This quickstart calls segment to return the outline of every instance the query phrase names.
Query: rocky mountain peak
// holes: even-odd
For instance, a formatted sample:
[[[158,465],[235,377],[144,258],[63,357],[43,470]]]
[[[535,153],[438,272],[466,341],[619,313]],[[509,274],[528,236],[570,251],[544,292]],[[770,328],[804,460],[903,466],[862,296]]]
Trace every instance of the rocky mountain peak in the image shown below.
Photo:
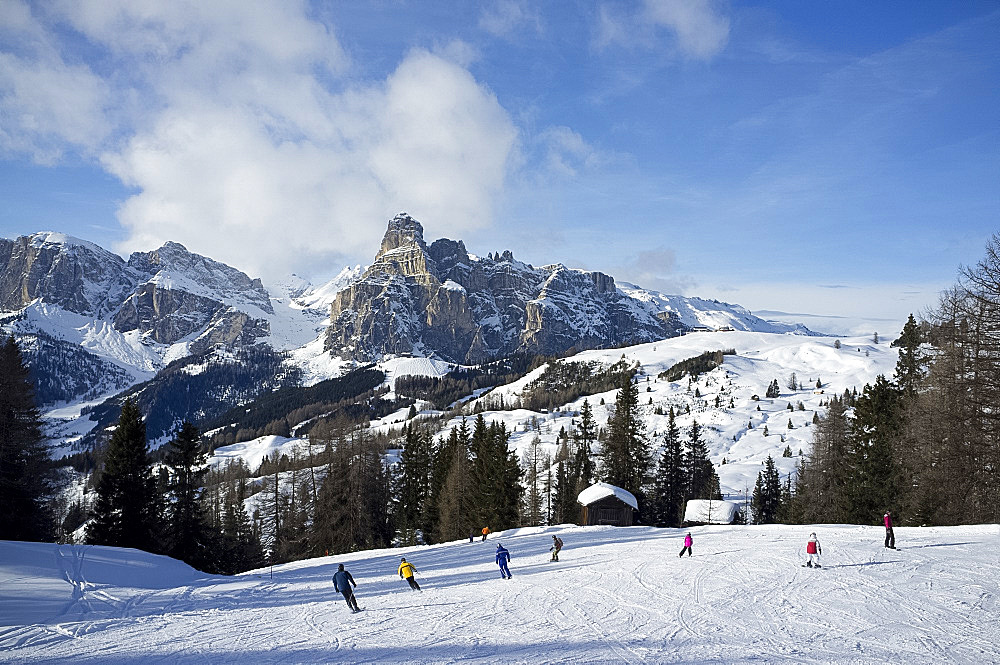
[[[472,258],[461,240],[439,239],[427,246],[421,225],[404,212],[391,219],[375,261],[362,277],[337,294],[331,306],[331,324],[327,331],[326,347],[346,357],[367,361],[389,354],[410,353],[417,348],[460,363],[476,363],[518,352],[557,354],[571,348],[588,348],[654,340],[677,333],[677,327],[654,316],[619,293],[611,276],[564,268],[561,264],[538,269],[515,260],[510,251],[485,258]]]
[[[380,250],[376,258],[381,255],[403,248],[411,248],[418,247],[423,250],[427,249],[423,237],[423,229],[421,224],[406,212],[401,212],[389,220],[386,232],[383,238]]]
[[[389,220],[380,249],[366,275],[376,274],[399,275],[406,277],[416,276],[422,278],[436,273],[436,265],[428,254],[427,246],[423,238],[423,229],[420,223],[404,211]]]

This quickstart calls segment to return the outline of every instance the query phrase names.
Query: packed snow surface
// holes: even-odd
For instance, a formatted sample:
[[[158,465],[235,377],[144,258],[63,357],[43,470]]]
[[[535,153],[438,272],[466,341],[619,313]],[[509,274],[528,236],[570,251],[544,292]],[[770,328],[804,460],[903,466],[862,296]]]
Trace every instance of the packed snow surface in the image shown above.
[[[86,546],[0,542],[0,662],[109,664],[144,663],[520,663],[988,663],[1000,661],[1000,624],[997,620],[1000,529],[997,525],[897,529],[898,552],[881,548],[883,530],[875,526],[772,526],[692,528],[694,557],[678,559],[685,529],[570,527],[528,528],[491,535],[489,540],[353,553],[297,562],[230,577],[204,576],[176,561],[131,550]],[[351,614],[329,580],[341,562],[355,577],[362,613]],[[805,542],[814,530],[823,546],[822,569],[803,568]],[[396,572],[401,554],[414,564],[423,593],[412,592]],[[501,579],[494,562],[496,542],[510,549],[512,580]],[[558,534],[565,543],[559,562],[549,562],[550,535]]]

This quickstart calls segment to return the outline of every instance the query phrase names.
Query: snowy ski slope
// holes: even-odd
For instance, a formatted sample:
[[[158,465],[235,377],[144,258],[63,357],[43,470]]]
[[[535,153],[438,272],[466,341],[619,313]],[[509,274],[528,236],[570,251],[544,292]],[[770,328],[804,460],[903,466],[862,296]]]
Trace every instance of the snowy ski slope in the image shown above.
[[[694,557],[677,559],[684,531],[643,527],[557,527],[524,529],[492,535],[491,540],[355,553],[292,563],[230,578],[204,576],[171,559],[115,548],[0,542],[0,662],[101,664],[152,663],[532,663],[992,663],[1000,661],[1000,624],[997,620],[1000,529],[997,525],[896,529],[900,551],[884,551],[879,526],[820,525],[693,528]],[[329,580],[341,561],[353,573],[363,613],[351,614]],[[823,545],[823,570],[802,568],[807,535],[815,529]],[[395,573],[401,554],[416,565],[423,593],[412,592]],[[493,562],[497,539],[511,551],[513,580],[501,580]],[[551,533],[566,541],[559,563],[548,562]]]

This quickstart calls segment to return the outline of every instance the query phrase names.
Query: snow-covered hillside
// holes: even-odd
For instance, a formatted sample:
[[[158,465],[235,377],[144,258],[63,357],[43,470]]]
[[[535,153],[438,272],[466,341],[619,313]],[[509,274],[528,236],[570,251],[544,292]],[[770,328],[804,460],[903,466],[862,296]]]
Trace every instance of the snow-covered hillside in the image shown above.
[[[879,374],[892,377],[899,352],[884,342],[877,344],[866,338],[839,338],[734,331],[690,334],[657,342],[619,349],[585,351],[566,359],[570,361],[595,361],[608,366],[623,358],[639,365],[639,402],[655,450],[661,443],[670,408],[674,408],[682,436],[686,437],[693,421],[698,421],[725,494],[736,499],[751,491],[766,458],[771,455],[783,476],[793,471],[802,454],[811,450],[814,415],[826,413],[824,404],[831,397],[872,383]],[[523,410],[483,412],[486,420],[502,420],[513,433],[511,443],[520,451],[525,451],[536,436],[541,439],[543,451],[554,455],[560,430],[572,431],[585,398],[590,401],[596,422],[605,425],[617,393],[613,391],[585,396],[545,414]],[[735,349],[736,354],[726,355],[723,365],[689,383],[687,378],[668,383],[657,376],[678,362],[708,351]],[[541,367],[514,384],[500,387],[480,398],[486,404],[501,394],[507,404],[515,400],[545,369]],[[779,398],[765,398],[767,387],[776,378],[782,390]],[[788,388],[791,375],[795,374],[801,388]],[[788,447],[793,457],[781,456]],[[448,425],[458,425],[458,417]]]
[[[900,551],[883,550],[878,526],[768,526],[692,528],[694,557],[677,558],[684,530],[639,527],[557,527],[524,529],[492,535],[486,543],[461,541],[432,546],[363,552],[296,562],[229,578],[201,575],[177,561],[136,551],[102,547],[0,542],[0,663],[391,663],[776,663],[992,663],[1000,661],[1000,625],[997,621],[1000,529],[997,525],[896,529]],[[341,562],[355,576],[362,613],[351,614],[329,580]],[[810,532],[817,532],[823,548],[823,569],[802,568],[804,546]],[[497,540],[511,551],[512,580],[501,580],[493,561]],[[401,554],[415,565],[422,592],[411,591],[396,573]],[[548,561],[552,533],[566,542],[558,563]]]
[[[623,358],[639,367],[639,400],[652,447],[658,453],[671,406],[684,439],[695,419],[699,423],[726,498],[741,501],[749,497],[767,456],[771,456],[783,478],[794,471],[802,455],[811,452],[815,415],[825,413],[827,400],[848,390],[861,390],[879,375],[892,377],[899,352],[883,341],[877,344],[870,339],[734,332],[696,333],[627,348],[585,351],[563,360],[571,362],[595,362],[608,366]],[[560,430],[574,431],[584,399],[589,400],[596,421],[604,427],[615,401],[616,390],[584,396],[544,413],[521,408],[482,411],[485,420],[503,422],[511,434],[510,445],[522,456],[537,436],[543,453],[555,455]],[[252,470],[257,468],[264,454],[293,454],[293,449],[305,450],[308,440],[297,438],[263,437],[252,441],[217,449],[211,463],[218,466],[241,456]],[[725,356],[724,364],[689,384],[687,378],[668,383],[657,376],[678,362],[712,350],[733,349],[737,353]],[[396,377],[409,374],[440,376],[448,370],[447,364],[422,358],[395,358],[378,365],[387,374],[386,384],[391,387]],[[515,403],[546,368],[542,366],[515,382],[476,396],[484,404],[491,404],[501,395],[506,404]],[[370,423],[370,432],[399,433],[407,416],[406,409]],[[781,396],[771,399],[764,396],[772,379],[781,386]],[[792,373],[803,386],[794,390],[788,387]],[[457,415],[444,426],[446,430],[461,423]],[[437,412],[425,409],[418,414],[417,421]],[[250,514],[257,503],[251,496],[247,504]],[[474,399],[466,404],[471,411],[477,404]],[[782,456],[787,447],[793,456]]]

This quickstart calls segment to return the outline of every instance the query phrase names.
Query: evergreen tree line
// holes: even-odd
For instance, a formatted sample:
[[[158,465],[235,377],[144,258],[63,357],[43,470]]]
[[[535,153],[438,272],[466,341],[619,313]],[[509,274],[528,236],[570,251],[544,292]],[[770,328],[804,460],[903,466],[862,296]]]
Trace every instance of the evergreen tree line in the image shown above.
[[[687,501],[693,499],[721,499],[718,476],[711,461],[701,427],[695,419],[685,437],[677,426],[673,406],[668,413],[668,424],[662,440],[662,452],[658,460],[654,460],[639,398],[638,384],[631,373],[621,377],[614,407],[608,421],[608,427],[600,468],[600,480],[627,490],[635,496],[639,505],[637,522],[664,527],[679,526],[683,520],[683,512]]]
[[[813,451],[799,467],[793,488],[788,481],[779,493],[777,512],[764,511],[767,518],[802,523],[877,523],[886,509],[892,511],[899,525],[948,525],[1000,522],[1000,372],[1000,235],[994,235],[987,245],[985,257],[974,266],[962,267],[957,284],[942,294],[936,306],[919,325],[911,313],[894,345],[900,352],[892,380],[881,376],[859,394],[846,392],[842,398],[831,398],[815,429]],[[764,481],[771,504],[775,493],[773,479]]]
[[[405,445],[394,484],[396,530],[401,544],[434,543],[463,538],[486,527],[492,530],[503,530],[520,525],[522,498],[524,494],[523,473],[515,454],[509,450],[510,434],[503,423],[493,422],[488,424],[480,413],[470,427],[467,418],[435,442],[429,432],[411,425],[404,432]]]
[[[274,390],[298,384],[300,371],[289,367],[285,362],[287,356],[262,345],[255,347],[242,347],[229,354],[216,352],[180,359],[171,363],[150,380],[135,386],[123,394],[108,400],[88,411],[91,419],[99,423],[94,432],[83,439],[80,445],[95,446],[97,435],[118,420],[124,400],[132,399],[146,416],[146,427],[150,439],[160,439],[171,435],[179,422],[199,420],[206,421],[229,411],[234,403],[246,403],[260,395],[271,394]],[[200,370],[194,373],[190,371],[193,366]]]
[[[624,375],[632,376],[635,370],[623,359],[606,368],[597,362],[583,362],[560,360],[550,362],[540,377],[531,383],[524,392],[519,404],[511,408],[524,408],[534,411],[546,411],[574,401],[583,395],[605,392],[620,384]]]
[[[521,353],[476,367],[456,369],[442,377],[410,375],[399,377],[394,381],[394,388],[397,395],[430,401],[436,410],[445,410],[456,401],[471,394],[474,390],[502,385],[515,381],[548,360],[542,356]]]
[[[346,410],[348,406],[363,403],[365,416],[373,408],[372,404],[387,391],[377,389],[385,379],[385,375],[380,371],[370,367],[363,367],[352,371],[341,377],[325,380],[308,387],[289,386],[262,394],[251,402],[227,409],[223,414],[204,420],[203,427],[207,430],[216,430],[212,440],[213,446],[217,447],[266,435],[290,436],[291,427],[320,416],[328,416]]]
[[[692,378],[697,378],[700,374],[708,372],[722,365],[725,355],[735,355],[735,349],[725,349],[727,350],[707,351],[697,356],[680,361],[658,375],[658,378],[671,382],[680,380],[683,376],[688,375]]]

